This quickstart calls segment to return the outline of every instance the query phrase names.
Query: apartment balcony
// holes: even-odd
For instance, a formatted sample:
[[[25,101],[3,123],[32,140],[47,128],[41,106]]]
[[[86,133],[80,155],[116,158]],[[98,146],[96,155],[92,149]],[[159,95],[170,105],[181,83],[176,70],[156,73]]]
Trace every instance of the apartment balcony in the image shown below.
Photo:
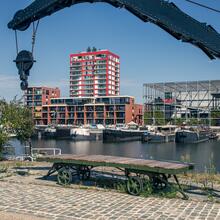
[[[98,112],[104,112],[104,107],[97,107],[99,106],[95,107],[95,111]]]
[[[84,112],[84,109],[80,110],[76,110],[76,113],[83,112]]]
[[[61,119],[65,119],[66,117],[66,115],[64,114],[58,114],[58,118]]]
[[[94,112],[94,107],[86,107],[86,111],[89,112]]]
[[[63,110],[57,110],[58,113],[65,113],[67,111]]]
[[[40,89],[39,91],[35,91],[34,94],[35,95],[42,95],[42,91]]]
[[[116,117],[116,120],[125,120],[125,117]]]
[[[104,114],[97,114],[96,117],[98,119],[103,119],[104,118]]]
[[[95,117],[86,117],[86,120],[92,120],[93,122],[94,118]]]
[[[111,117],[106,116],[106,119],[113,120],[114,120],[114,117],[113,116]]]
[[[93,91],[91,92],[84,92],[85,97],[86,96],[90,96],[94,94]]]
[[[74,120],[76,118],[74,117],[68,117],[69,120]]]
[[[112,106],[110,107],[111,106],[106,106],[106,111],[108,112],[112,112],[116,109]]]
[[[70,67],[70,71],[73,72],[77,72],[82,70],[82,68],[80,67]]]
[[[116,107],[115,111],[118,112],[125,112],[125,107],[118,108]]]
[[[99,68],[95,67],[94,70],[95,71],[99,70],[103,70],[107,71],[107,70],[106,66],[105,68]]]
[[[70,78],[71,80],[72,78],[73,77],[80,77],[82,74],[80,70],[79,72],[75,73],[71,73]]]
[[[81,66],[83,64],[80,62],[73,62],[72,61],[71,66]]]
[[[34,118],[41,118],[42,117],[42,113],[34,113]]]
[[[75,112],[75,108],[70,107],[66,109],[68,110],[68,112],[74,113]]]

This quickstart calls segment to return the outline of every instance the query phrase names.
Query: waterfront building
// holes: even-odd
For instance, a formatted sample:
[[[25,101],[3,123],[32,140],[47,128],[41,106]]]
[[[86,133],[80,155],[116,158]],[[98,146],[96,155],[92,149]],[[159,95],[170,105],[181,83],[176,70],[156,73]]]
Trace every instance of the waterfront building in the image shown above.
[[[92,97],[72,98],[74,97],[66,98],[51,98],[51,104],[43,105],[42,108],[42,117],[40,123],[42,125],[79,125],[96,124],[111,125],[115,125],[119,123],[125,124],[133,121],[139,124],[142,124],[142,105],[135,104],[134,97],[128,96],[105,96],[101,97]]]
[[[220,80],[209,80],[205,81],[177,82],[149,83],[144,84],[144,120],[145,124],[182,124],[183,122],[192,125],[207,125],[220,126]]]
[[[120,95],[120,60],[119,56],[113,53],[108,50],[96,50],[94,47],[93,50],[87,48],[87,52],[82,52],[70,55],[70,97],[84,97],[111,96],[115,96]]]
[[[120,60],[119,56],[107,50],[98,50],[94,49],[87,49],[87,52],[82,52],[70,55],[70,97],[60,97],[60,91],[58,88],[38,87],[30,87],[27,89],[25,97],[26,105],[32,109],[33,117],[36,125],[76,125],[99,124],[107,125],[126,124],[132,121],[140,125],[142,124],[142,105],[136,104],[133,96],[120,96]]]
[[[41,87],[29,87],[25,92],[25,105],[29,107],[32,111],[33,118],[35,122],[35,124],[41,124],[42,116],[42,106],[45,105],[50,105],[51,103],[51,98],[56,98],[60,97],[60,89],[58,88],[54,88],[39,86]]]

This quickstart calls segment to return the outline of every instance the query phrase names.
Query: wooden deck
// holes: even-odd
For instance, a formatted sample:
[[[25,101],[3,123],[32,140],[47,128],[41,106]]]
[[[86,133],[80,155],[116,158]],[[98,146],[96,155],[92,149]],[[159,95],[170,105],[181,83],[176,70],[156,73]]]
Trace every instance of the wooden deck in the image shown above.
[[[112,156],[96,155],[67,155],[63,154],[65,155],[51,156],[46,156],[39,158],[38,157],[38,161],[43,161],[55,163],[65,163],[77,165],[83,165],[96,167],[99,166],[113,167],[129,169],[140,171],[146,171],[158,173],[173,174],[173,175],[185,172],[193,169],[193,165],[184,163],[174,162],[167,162],[155,160],[149,160],[132,158]]]

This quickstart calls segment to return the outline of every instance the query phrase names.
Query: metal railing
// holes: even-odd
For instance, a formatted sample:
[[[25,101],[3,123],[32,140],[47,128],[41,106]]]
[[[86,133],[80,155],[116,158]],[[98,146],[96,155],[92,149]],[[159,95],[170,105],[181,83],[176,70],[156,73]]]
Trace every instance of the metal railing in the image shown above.
[[[37,153],[40,154],[44,154],[48,155],[49,152],[50,153],[51,153],[53,154],[49,154],[50,155],[55,155],[53,156],[57,155],[61,155],[61,149],[59,148],[32,148],[31,151],[32,155]]]

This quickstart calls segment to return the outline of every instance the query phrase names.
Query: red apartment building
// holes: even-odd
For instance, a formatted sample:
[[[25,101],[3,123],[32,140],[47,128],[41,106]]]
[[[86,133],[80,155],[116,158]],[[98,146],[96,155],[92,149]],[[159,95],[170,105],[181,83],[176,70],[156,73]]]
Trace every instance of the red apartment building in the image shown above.
[[[93,49],[93,51],[85,52],[70,55],[70,97],[66,98],[60,97],[60,91],[58,88],[38,87],[29,87],[26,92],[26,103],[32,110],[34,120],[36,125],[81,125],[92,124],[115,125],[119,123],[127,124],[132,121],[136,122],[138,124],[142,124],[142,105],[135,104],[135,100],[134,97],[128,96],[120,96],[120,57],[107,50],[99,50]]]
[[[42,106],[45,105],[50,105],[51,103],[51,99],[54,98],[59,98],[60,96],[60,89],[58,88],[40,87],[30,87],[26,90],[25,95],[25,104],[29,107],[31,108],[34,121],[35,121],[35,124],[42,124]]]
[[[42,106],[42,116],[40,124],[45,125],[81,125],[92,124],[115,125],[121,123],[126,124],[132,121],[142,125],[142,105],[137,105],[134,101],[134,97],[126,96],[104,96],[102,97],[94,97],[72,98],[51,98],[51,104]]]
[[[30,87],[26,92],[26,105],[31,108],[34,120],[36,125],[81,125],[92,124],[115,125],[121,123],[126,124],[132,121],[136,122],[138,124],[142,125],[142,105],[136,104],[134,97],[128,96],[113,96],[91,97],[81,97],[83,98],[72,97],[68,98],[60,97],[60,91],[58,88],[38,87]]]
[[[96,49],[89,52],[82,52],[75,54],[70,54],[70,97],[87,97],[108,96],[115,96],[120,95],[120,57],[113,53],[108,50],[100,50],[96,51]]]

